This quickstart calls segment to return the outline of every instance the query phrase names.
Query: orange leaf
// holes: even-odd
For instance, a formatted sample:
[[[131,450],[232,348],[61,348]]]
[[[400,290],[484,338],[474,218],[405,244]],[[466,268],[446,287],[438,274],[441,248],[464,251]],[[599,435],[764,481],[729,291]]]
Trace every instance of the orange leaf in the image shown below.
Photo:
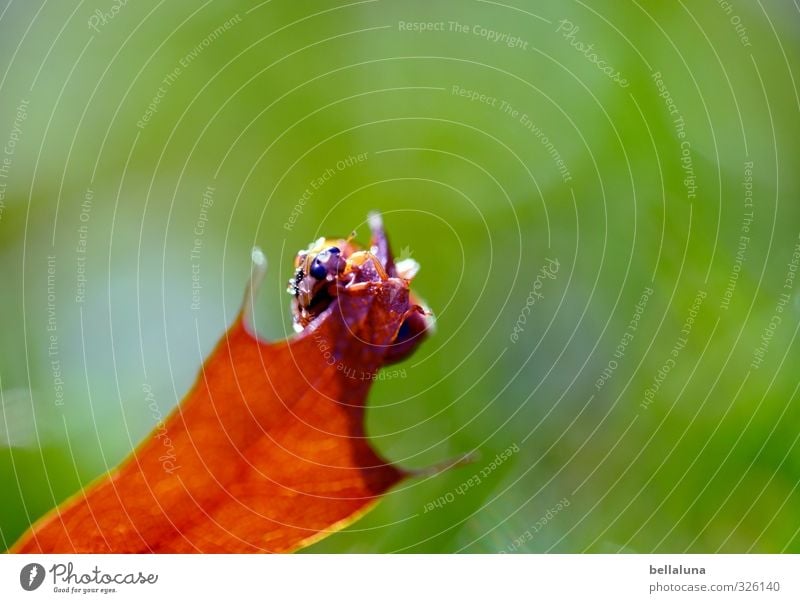
[[[364,431],[364,403],[373,379],[383,365],[408,355],[424,336],[429,325],[420,308],[410,299],[408,279],[398,277],[379,218],[372,216],[373,239],[370,252],[347,251],[347,257],[320,280],[311,280],[316,292],[306,317],[311,320],[298,335],[281,342],[265,343],[249,332],[249,302],[259,280],[256,270],[242,312],[205,363],[193,388],[160,429],[155,430],[120,466],[44,517],[10,550],[17,553],[256,552],[288,552],[313,542],[357,518],[408,473],[381,458],[371,447]]]

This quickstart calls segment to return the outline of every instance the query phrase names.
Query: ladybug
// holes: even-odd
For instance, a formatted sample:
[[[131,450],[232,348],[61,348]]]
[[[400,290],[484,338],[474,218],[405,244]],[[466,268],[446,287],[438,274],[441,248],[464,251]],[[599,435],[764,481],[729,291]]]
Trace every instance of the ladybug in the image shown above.
[[[302,331],[329,303],[336,294],[337,280],[346,270],[347,264],[346,258],[355,250],[349,240],[329,239],[322,237],[310,245],[308,249],[299,251],[295,259],[295,272],[286,290],[294,296],[293,305],[294,329],[298,332]]]
[[[293,297],[292,303],[293,325],[295,331],[300,333],[317,317],[325,311],[342,288],[357,289],[366,286],[367,281],[378,282],[394,278],[410,282],[419,271],[419,263],[409,258],[394,262],[379,214],[372,214],[370,218],[372,240],[368,249],[363,249],[352,241],[356,233],[345,239],[319,238],[306,249],[299,251],[294,262],[295,273],[289,281],[287,290]],[[420,340],[420,336],[433,327],[421,305],[414,302],[414,306],[419,312],[412,312],[402,326],[398,335],[398,340],[389,355],[400,357],[408,353]]]

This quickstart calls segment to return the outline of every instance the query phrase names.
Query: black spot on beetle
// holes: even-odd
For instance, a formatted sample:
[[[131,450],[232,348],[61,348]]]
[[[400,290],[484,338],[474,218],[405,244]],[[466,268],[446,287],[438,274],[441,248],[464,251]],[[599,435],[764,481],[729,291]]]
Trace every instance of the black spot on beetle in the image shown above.
[[[327,267],[321,263],[319,259],[315,258],[312,264],[310,271],[310,275],[314,278],[319,280],[324,279],[327,275]]]

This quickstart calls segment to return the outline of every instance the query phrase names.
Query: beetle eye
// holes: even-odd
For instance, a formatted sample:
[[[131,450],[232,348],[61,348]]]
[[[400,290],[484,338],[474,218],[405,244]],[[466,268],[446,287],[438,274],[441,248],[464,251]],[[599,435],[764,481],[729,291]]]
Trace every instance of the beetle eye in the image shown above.
[[[314,278],[320,280],[327,276],[327,268],[320,262],[319,258],[315,258],[310,269],[309,274]]]

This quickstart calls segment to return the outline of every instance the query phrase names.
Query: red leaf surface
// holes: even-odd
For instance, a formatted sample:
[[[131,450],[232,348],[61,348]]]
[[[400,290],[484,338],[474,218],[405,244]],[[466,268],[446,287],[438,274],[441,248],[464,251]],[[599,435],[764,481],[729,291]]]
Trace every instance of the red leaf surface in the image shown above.
[[[117,468],[37,522],[10,551],[20,553],[194,553],[288,552],[309,544],[355,520],[408,473],[385,460],[373,450],[364,432],[364,404],[373,379],[383,365],[407,356],[425,335],[429,325],[420,307],[410,298],[408,278],[399,278],[378,218],[372,217],[373,239],[369,253],[349,251],[344,263],[319,283],[310,322],[294,337],[271,344],[260,340],[248,329],[250,293],[239,316],[203,366],[193,388],[161,427],[155,431]]]

